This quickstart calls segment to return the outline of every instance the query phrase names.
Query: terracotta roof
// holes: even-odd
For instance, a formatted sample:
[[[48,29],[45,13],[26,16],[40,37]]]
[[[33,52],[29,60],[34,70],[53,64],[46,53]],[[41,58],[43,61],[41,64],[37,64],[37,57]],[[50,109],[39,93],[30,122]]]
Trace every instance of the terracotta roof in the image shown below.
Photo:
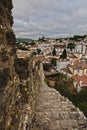
[[[60,62],[67,62],[71,60],[67,59],[64,59],[62,58],[57,60]]]
[[[79,61],[81,62],[78,62],[73,65],[71,65],[72,68],[77,69],[87,69],[87,62],[83,61]]]
[[[87,76],[83,75],[85,76],[74,75],[73,78],[73,79],[79,83],[82,81],[82,84],[87,84]]]
[[[55,48],[66,48],[66,45],[54,45]]]
[[[42,43],[44,44],[50,44],[50,42],[46,42],[48,41],[44,42]]]
[[[72,74],[68,67],[67,67],[61,70],[65,71],[67,73]]]
[[[76,58],[72,60],[72,62],[74,65],[78,63],[79,62],[78,58]]]
[[[49,80],[49,85],[53,87],[54,87],[55,83],[55,80]]]

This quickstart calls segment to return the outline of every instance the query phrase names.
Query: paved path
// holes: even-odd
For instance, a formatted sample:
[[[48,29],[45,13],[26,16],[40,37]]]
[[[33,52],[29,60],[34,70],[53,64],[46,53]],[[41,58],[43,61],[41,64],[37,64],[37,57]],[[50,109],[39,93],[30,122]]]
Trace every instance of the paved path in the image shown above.
[[[38,101],[36,109],[36,124],[37,128],[32,130],[87,130],[87,121],[82,112],[80,112],[78,108],[77,108],[66,98],[60,95],[59,92],[58,92],[54,89],[53,88],[49,88],[45,82],[44,81],[43,69],[41,69],[41,83],[40,92],[38,97]]]

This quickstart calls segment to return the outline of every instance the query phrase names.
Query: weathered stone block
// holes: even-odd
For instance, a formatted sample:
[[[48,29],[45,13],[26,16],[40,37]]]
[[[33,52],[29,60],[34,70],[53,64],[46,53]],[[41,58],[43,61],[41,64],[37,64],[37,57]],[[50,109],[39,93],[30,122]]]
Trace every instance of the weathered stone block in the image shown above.
[[[14,44],[16,39],[15,40],[15,36],[13,32],[8,31],[7,33],[6,31],[6,38],[8,43],[10,44]]]
[[[18,74],[20,79],[24,79],[28,78],[29,73],[28,66],[28,60],[27,59],[19,58],[21,59],[16,58],[14,64],[15,69],[17,74]]]
[[[4,69],[0,69],[0,88],[2,88],[6,86],[10,79],[10,69],[8,68],[2,68]]]

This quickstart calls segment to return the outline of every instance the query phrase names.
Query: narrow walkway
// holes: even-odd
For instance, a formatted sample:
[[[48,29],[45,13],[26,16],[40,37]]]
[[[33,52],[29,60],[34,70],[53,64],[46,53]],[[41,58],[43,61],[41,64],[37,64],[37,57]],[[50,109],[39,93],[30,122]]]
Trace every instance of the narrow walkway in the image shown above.
[[[87,120],[84,116],[82,112],[80,112],[78,108],[77,108],[66,98],[60,95],[59,92],[58,92],[54,89],[53,88],[49,88],[45,82],[44,83],[44,78],[43,69],[41,65],[41,83],[40,92],[38,97],[38,101],[36,111],[36,123],[37,129],[35,130],[87,130]]]

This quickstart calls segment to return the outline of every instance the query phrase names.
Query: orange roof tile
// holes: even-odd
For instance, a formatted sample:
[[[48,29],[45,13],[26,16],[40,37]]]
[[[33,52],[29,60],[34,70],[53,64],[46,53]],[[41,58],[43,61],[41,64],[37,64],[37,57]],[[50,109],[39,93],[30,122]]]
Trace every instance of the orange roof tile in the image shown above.
[[[76,58],[72,60],[73,64],[76,64],[80,61]]]
[[[61,45],[62,44],[58,45],[54,45],[55,48],[66,48],[66,45],[65,44]]]
[[[72,68],[77,69],[87,69],[87,62],[83,61],[81,61],[79,62],[75,63],[77,64],[71,65]]]
[[[74,75],[73,77],[74,81],[75,79],[79,84],[82,80],[82,84],[87,84],[87,76],[86,75],[80,76],[78,75]]]

